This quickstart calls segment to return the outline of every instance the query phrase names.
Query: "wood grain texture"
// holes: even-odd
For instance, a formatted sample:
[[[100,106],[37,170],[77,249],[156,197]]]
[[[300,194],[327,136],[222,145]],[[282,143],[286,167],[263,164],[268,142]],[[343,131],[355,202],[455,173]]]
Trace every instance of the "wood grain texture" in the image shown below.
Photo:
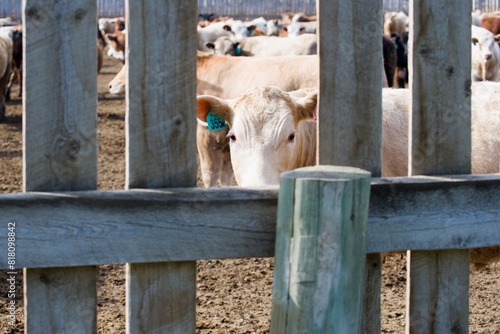
[[[363,318],[360,332],[366,334],[379,334],[381,327],[381,282],[382,262],[380,253],[372,253],[367,255],[365,267],[366,272],[365,277],[365,287],[363,307]],[[367,233],[367,238],[370,236]]]
[[[192,187],[196,185],[196,177],[195,114],[196,82],[197,2],[193,0],[156,2],[126,0],[127,39],[127,75],[128,79],[126,95],[126,188]],[[194,296],[196,292],[195,279],[185,279],[196,276],[196,262],[183,264],[159,262],[128,266],[128,289],[141,289],[127,291],[127,333],[194,333],[196,298],[186,298],[175,291],[181,291],[185,294]],[[186,242],[175,252],[184,252],[189,246],[192,229],[181,227],[182,233],[176,237]],[[157,248],[165,250],[169,240],[161,238]],[[136,253],[152,245],[150,240],[140,248],[136,248]],[[190,208],[184,207],[178,214],[182,217]],[[154,295],[144,287],[154,286]],[[154,257],[147,261],[155,262]],[[127,220],[136,221],[129,216]]]
[[[97,54],[95,33],[97,5],[95,1],[23,0],[24,41],[23,102],[23,191],[36,191],[93,190],[97,185]],[[25,269],[25,327],[29,333],[43,332],[50,333],[96,333],[96,267],[86,267],[39,269]],[[49,248],[58,249],[55,242]],[[33,216],[26,219],[32,220]]]
[[[277,241],[275,260],[280,266],[275,267],[274,278],[276,283],[273,287],[273,316],[271,322],[271,333],[336,333],[359,332],[362,315],[363,289],[365,277],[364,267],[366,254],[364,247],[365,230],[368,213],[368,205],[370,185],[370,173],[356,168],[325,166],[316,166],[283,173],[281,179],[284,191],[294,190],[293,195],[285,194],[279,197],[288,201],[279,203]]]
[[[0,222],[0,238],[6,238],[8,221],[16,221],[18,267],[54,267],[133,262],[183,261],[205,259],[237,257],[265,257],[274,255],[278,189],[245,189],[230,187],[217,189],[188,188],[150,190],[7,194],[0,196],[0,210],[3,218]],[[500,245],[500,206],[500,174],[485,175],[468,175],[448,177],[412,177],[372,179],[366,244],[367,252],[372,253],[408,250],[465,249]],[[7,260],[0,257],[0,268],[7,268]],[[218,217],[210,220],[206,217]]]
[[[25,269],[24,274],[25,287],[24,294],[25,316],[27,320],[25,326],[26,333],[64,333],[87,334],[97,333],[97,325],[96,282],[96,273],[95,266],[74,268],[55,268]]]
[[[370,1],[351,1],[347,0],[331,1],[317,0],[317,12],[319,16],[318,49],[320,68],[320,88],[318,122],[318,164],[355,166],[372,172],[373,177],[381,176],[382,101],[383,72],[382,41],[382,0]],[[366,296],[366,302],[372,301],[372,304],[365,304],[365,320],[380,318],[379,291],[367,290],[373,296]],[[380,286],[380,271],[374,271],[366,277],[366,287]],[[364,327],[374,328],[375,324],[365,324]]]
[[[127,304],[127,333],[170,333],[174,334],[195,333],[195,322],[192,318],[192,312],[185,312],[186,309],[191,309],[196,302],[196,290],[191,287],[196,285],[196,262],[174,262],[159,266],[151,263],[139,264],[126,264],[126,280],[127,302],[141,299],[141,303]],[[164,308],[163,300],[173,304],[171,308]],[[143,272],[147,272],[151,280],[144,279]]]
[[[318,158],[319,164],[353,166],[371,171],[373,176],[379,176],[381,172],[382,84],[382,1],[359,1],[340,0],[336,1],[317,1],[317,10],[319,17],[320,90],[318,120]]]
[[[450,0],[437,2],[429,0],[425,1],[410,1],[412,29],[410,31],[410,48],[408,57],[412,96],[411,113],[411,133],[410,139],[411,155],[409,165],[411,175],[465,174],[471,171],[470,161],[471,151],[471,77],[471,54],[470,49],[471,41],[470,13],[472,9],[471,1],[465,0],[454,1]]]
[[[436,177],[424,176],[405,178],[374,179],[370,203],[370,213],[368,231],[367,247],[370,252],[403,251],[408,249],[419,250],[460,249],[498,245],[500,240],[500,232],[497,227],[500,220],[498,205],[500,199],[499,186],[499,173],[489,175],[460,175],[444,177]],[[384,186],[378,186],[378,181],[387,182]]]
[[[411,150],[409,165],[409,175],[432,175],[471,173],[471,109],[470,68],[471,64],[470,39],[471,34],[470,23],[471,2],[466,0],[450,1],[426,1],[410,1],[410,19],[413,25],[410,34],[409,70],[412,101],[410,126],[411,132],[409,146]],[[469,253],[466,249],[453,251],[421,252],[412,252],[410,256],[414,261],[410,262],[408,273],[408,314],[406,328],[408,333],[464,333],[468,332],[468,307]],[[467,226],[453,222],[439,231],[431,229],[436,235],[457,233],[457,226],[460,225],[462,233],[467,230]],[[473,233],[463,234],[463,238],[475,238]],[[474,217],[474,225],[480,224],[483,219]],[[476,201],[475,208],[481,208],[482,204]],[[463,210],[461,206],[457,205],[456,210]]]
[[[127,1],[127,45],[128,81],[126,95],[126,122],[127,170],[126,183],[128,188],[156,188],[170,186],[196,186],[196,158],[195,135],[196,121],[195,117],[196,79],[197,4],[195,0],[185,1],[148,2],[144,1]]]
[[[408,252],[409,278],[408,284],[410,291],[411,298],[407,303],[407,319],[410,325],[406,329],[406,333],[468,333],[469,305],[469,253],[461,250],[444,250],[436,252]],[[414,281],[419,282],[414,285]]]
[[[96,2],[91,0],[77,1],[57,1],[25,0],[23,8],[25,58],[23,76],[23,191],[73,190],[96,189],[97,183],[97,55],[95,29],[96,23]]]

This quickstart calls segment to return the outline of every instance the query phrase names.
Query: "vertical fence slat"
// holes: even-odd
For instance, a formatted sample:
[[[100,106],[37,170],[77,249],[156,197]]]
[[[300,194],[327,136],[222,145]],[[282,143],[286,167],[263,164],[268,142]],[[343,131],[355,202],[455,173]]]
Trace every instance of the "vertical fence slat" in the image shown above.
[[[157,2],[128,0],[126,4],[128,81],[127,88],[126,133],[127,143],[127,169],[126,184],[128,188],[143,188],[185,186],[196,186],[196,154],[195,141],[188,138],[195,138],[196,58],[196,40],[197,5],[195,1],[171,1]],[[195,322],[196,262],[180,263],[161,263],[127,264],[127,333],[195,333]]]
[[[24,292],[25,296],[25,333],[96,333],[97,329],[96,304],[96,266],[74,268],[70,267],[63,268],[37,269],[26,269],[24,274],[25,286]]]
[[[127,114],[126,119],[127,133],[127,187],[132,188],[138,187],[147,188],[159,187],[196,186],[196,150],[194,142],[187,138],[195,138],[196,58],[196,42],[197,38],[196,27],[196,5],[194,1],[188,1],[177,4],[171,0],[162,5],[145,2],[138,4],[130,2],[127,12],[128,79],[131,84],[127,86]]]
[[[164,264],[127,264],[126,269],[126,275],[127,315],[126,333],[195,333],[195,327],[196,279],[196,262],[175,262]]]
[[[408,275],[410,279],[408,283],[410,297],[407,301],[407,316],[406,333],[468,333],[469,295],[469,250],[446,250],[434,252],[408,251]]]
[[[371,171],[374,176],[380,175],[381,167],[381,160],[382,92],[382,1],[360,2],[338,0],[336,1],[318,1],[318,11],[320,16],[319,29],[320,83],[318,157],[319,164],[353,166]],[[361,76],[365,79],[356,81]],[[347,63],[344,59],[351,59]]]
[[[424,174],[470,174],[471,133],[470,102],[470,78],[471,54],[470,49],[471,21],[470,14],[472,5],[470,0],[436,2],[431,0],[415,1],[411,0],[410,5],[410,19],[413,24],[410,34],[410,73],[412,104],[410,147],[411,151],[409,166],[411,175]],[[408,312],[406,328],[408,333],[468,333],[469,258],[467,250],[423,252],[414,251],[409,254],[408,289]]]
[[[382,0],[366,2],[344,1],[323,1],[317,0],[317,10],[319,17],[320,94],[319,111],[318,160],[320,164],[355,166],[371,171],[373,176],[380,176],[381,170],[382,100]],[[363,323],[363,328],[379,332],[380,328],[380,299],[381,263],[379,254],[372,254],[367,259],[366,265],[367,271]],[[355,81],[361,76],[366,79]],[[351,59],[346,64],[345,59]]]
[[[97,181],[97,89],[96,10],[96,2],[92,0],[78,1],[59,1],[23,0],[24,39],[25,51],[23,90],[23,187],[24,191],[82,190],[96,189]],[[25,269],[25,327],[27,332],[76,333],[95,333],[97,329],[96,322],[96,266],[87,267],[43,269]],[[55,247],[58,241],[57,236],[53,236]]]

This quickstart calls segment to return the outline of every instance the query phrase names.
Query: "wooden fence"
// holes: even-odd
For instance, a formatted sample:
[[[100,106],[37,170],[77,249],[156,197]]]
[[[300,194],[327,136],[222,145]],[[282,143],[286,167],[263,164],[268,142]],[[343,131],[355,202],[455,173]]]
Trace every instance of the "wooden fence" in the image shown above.
[[[127,333],[195,333],[196,259],[275,256],[275,240],[282,239],[296,211],[284,209],[282,200],[301,195],[287,183],[278,197],[278,189],[196,189],[196,154],[195,139],[196,53],[196,1],[127,1],[128,79],[143,84],[127,85],[126,130],[127,144],[126,191],[96,191],[97,175],[96,89],[95,54],[81,51],[95,49],[96,1],[24,0],[25,46],[23,137],[23,193],[0,195],[0,239],[2,243],[10,237],[12,250],[0,257],[0,269],[24,268],[26,333],[96,333],[96,264],[126,263]],[[410,10],[413,23],[409,41],[420,41],[410,49],[412,99],[412,152],[409,163],[412,174],[464,174],[447,177],[380,178],[382,61],[380,17],[382,1],[318,1],[320,46],[320,79],[318,164],[356,166],[372,173],[370,204],[366,218],[341,211],[347,241],[355,220],[361,238],[366,234],[366,245],[358,244],[367,261],[345,262],[353,248],[331,245],[309,235],[299,237],[309,254],[324,254],[316,263],[302,253],[303,262],[294,260],[304,286],[275,283],[273,298],[272,333],[288,333],[297,314],[297,305],[282,305],[283,297],[299,291],[305,309],[314,302],[314,313],[300,312],[307,326],[321,324],[324,333],[342,333],[346,329],[324,319],[341,319],[340,325],[366,333],[380,333],[380,252],[410,250],[407,331],[413,333],[468,333],[469,248],[500,245],[500,177],[496,174],[470,176],[470,24],[471,1],[467,0],[422,0]],[[286,281],[291,247],[276,247],[277,275]],[[307,228],[309,215],[336,223],[336,211],[325,205],[299,217]],[[323,280],[315,280],[314,263],[318,264],[328,285],[318,286]],[[323,203],[334,202],[335,190],[324,191]],[[358,206],[358,196],[352,196],[348,209]],[[340,261],[321,268],[331,256]],[[318,177],[318,168],[301,175]],[[313,284],[320,292],[307,290]],[[278,210],[280,229],[276,228]]]

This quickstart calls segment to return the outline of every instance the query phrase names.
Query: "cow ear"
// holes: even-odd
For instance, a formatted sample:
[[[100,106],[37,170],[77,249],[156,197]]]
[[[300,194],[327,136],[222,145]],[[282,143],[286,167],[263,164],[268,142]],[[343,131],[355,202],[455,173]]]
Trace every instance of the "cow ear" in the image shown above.
[[[494,36],[496,42],[499,43],[500,43],[500,34],[498,34]]]
[[[318,95],[318,91],[319,90],[315,89],[303,97],[297,98],[295,100],[297,104],[297,111],[295,116],[297,122],[304,120],[316,119],[317,107]]]
[[[230,100],[227,101],[213,96],[205,95],[201,95],[197,97],[197,117],[201,122],[207,122],[207,116],[210,112],[215,115],[222,120],[230,124],[232,119],[232,108],[230,104]]]
[[[252,26],[248,26],[247,29],[248,33],[250,36],[254,34],[253,33],[256,28],[256,26],[254,25],[250,25]]]
[[[212,42],[207,42],[206,44],[205,42],[205,46],[208,50],[212,51],[215,51],[215,44]]]

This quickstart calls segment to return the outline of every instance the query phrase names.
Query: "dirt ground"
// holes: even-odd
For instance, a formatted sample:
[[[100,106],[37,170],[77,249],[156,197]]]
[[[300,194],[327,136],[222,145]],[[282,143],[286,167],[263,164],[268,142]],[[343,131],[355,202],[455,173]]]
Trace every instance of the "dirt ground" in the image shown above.
[[[268,333],[270,324],[273,259],[250,259],[198,261],[197,295],[197,334],[218,333]],[[104,65],[99,76],[98,94],[99,100],[98,120],[99,132],[99,189],[124,189],[125,153],[124,123],[125,103],[124,98],[110,95],[107,90],[107,84],[120,69],[121,63],[106,57]],[[494,261],[478,271],[471,271],[470,282],[470,333],[493,333],[500,334],[500,263]],[[22,185],[22,103],[16,94],[17,87],[13,95],[13,99],[7,106],[7,120],[0,125],[0,193],[20,192]],[[99,266],[98,303],[98,333],[125,333],[125,289],[124,266],[120,264]],[[382,333],[404,333],[405,311],[406,267],[405,256],[395,255],[388,258],[383,268],[382,289]],[[22,307],[22,273],[19,273],[16,287],[17,295],[17,326],[10,326],[7,321],[8,286],[5,272],[0,272],[0,333],[22,333],[24,317]]]

